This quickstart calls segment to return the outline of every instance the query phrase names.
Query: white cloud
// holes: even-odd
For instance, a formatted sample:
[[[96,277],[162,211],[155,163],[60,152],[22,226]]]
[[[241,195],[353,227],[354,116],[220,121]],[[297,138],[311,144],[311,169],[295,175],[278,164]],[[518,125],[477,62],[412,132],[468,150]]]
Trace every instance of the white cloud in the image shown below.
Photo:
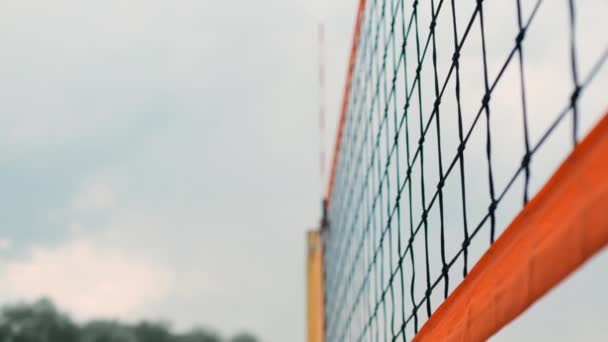
[[[108,183],[101,181],[96,181],[85,185],[83,190],[76,198],[74,202],[74,209],[81,211],[91,211],[109,209],[115,208],[116,203],[116,197],[115,192]]]
[[[85,240],[73,240],[57,247],[33,247],[29,252],[28,257],[22,260],[6,260],[0,267],[0,277],[4,280],[0,288],[5,297],[16,298],[34,299],[44,296],[48,296],[79,318],[103,317],[128,317],[141,311],[149,303],[160,299],[171,289],[171,275],[168,271],[119,251],[98,247],[93,242]]]
[[[95,176],[85,180],[68,206],[67,210],[69,235],[63,242],[54,246],[36,244],[25,250],[21,257],[10,256],[0,260],[0,291],[3,300],[25,299],[32,300],[42,297],[48,297],[79,319],[102,317],[132,318],[144,316],[148,306],[164,299],[172,289],[174,274],[169,268],[145,257],[137,247],[148,236],[144,227],[154,227],[151,223],[131,219],[133,215],[128,211],[119,210],[120,199],[117,194],[115,182],[110,178]],[[11,240],[0,238],[0,251],[11,246]],[[118,236],[115,240],[107,239],[108,234]],[[126,237],[132,241],[128,243],[119,243]],[[134,230],[140,234],[131,234]]]
[[[7,238],[0,238],[0,252],[10,249],[12,246],[12,240],[11,240]]]

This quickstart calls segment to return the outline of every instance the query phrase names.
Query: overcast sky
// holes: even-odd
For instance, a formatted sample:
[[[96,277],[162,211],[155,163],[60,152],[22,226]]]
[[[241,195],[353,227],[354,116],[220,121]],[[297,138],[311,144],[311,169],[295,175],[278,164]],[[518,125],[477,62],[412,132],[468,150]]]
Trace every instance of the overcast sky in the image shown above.
[[[303,340],[305,311],[305,231],[318,223],[321,187],[318,172],[316,60],[317,19],[324,14],[333,18],[328,55],[336,70],[329,70],[336,90],[328,92],[338,103],[354,18],[353,1],[343,1],[329,7],[309,2],[274,0],[255,1],[141,0],[82,1],[78,0],[34,1],[0,1],[0,178],[2,217],[0,221],[0,297],[3,302],[48,295],[76,317],[168,318],[181,328],[201,324],[229,334],[245,328],[267,341]]]
[[[317,74],[316,22],[323,17],[327,23],[328,139],[330,143],[338,113],[357,4],[355,0],[314,1],[302,0],[218,1],[199,0],[110,0],[102,1],[62,0],[1,0],[0,5],[0,219],[0,303],[48,296],[79,319],[101,317],[169,319],[182,329],[195,325],[210,326],[228,335],[244,328],[271,342],[305,340],[305,231],[318,223],[322,184],[318,174]],[[549,66],[539,72],[538,81],[552,71]]]

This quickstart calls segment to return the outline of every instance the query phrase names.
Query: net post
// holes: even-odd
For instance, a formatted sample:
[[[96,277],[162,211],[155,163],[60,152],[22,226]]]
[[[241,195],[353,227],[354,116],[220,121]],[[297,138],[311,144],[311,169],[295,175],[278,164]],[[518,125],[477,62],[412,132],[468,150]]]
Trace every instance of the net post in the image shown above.
[[[324,301],[323,278],[323,261],[321,231],[318,229],[307,231],[307,309],[308,313],[307,322],[307,342],[323,342],[324,328]]]
[[[325,281],[324,252],[323,239],[328,227],[328,220],[327,216],[328,204],[327,198],[322,200],[322,216],[319,228],[311,230],[307,232],[307,297],[308,324],[307,329],[308,342],[323,342],[325,334],[325,296],[324,287]]]

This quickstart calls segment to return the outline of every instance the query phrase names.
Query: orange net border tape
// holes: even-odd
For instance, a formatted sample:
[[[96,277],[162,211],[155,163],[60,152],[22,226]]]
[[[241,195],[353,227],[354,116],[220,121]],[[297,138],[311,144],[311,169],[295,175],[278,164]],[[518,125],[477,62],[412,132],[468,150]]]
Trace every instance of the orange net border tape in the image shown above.
[[[608,112],[575,149],[536,196],[526,206],[474,267],[465,279],[434,313],[416,336],[414,341],[478,341],[487,339],[497,332],[590,258],[608,244]]]

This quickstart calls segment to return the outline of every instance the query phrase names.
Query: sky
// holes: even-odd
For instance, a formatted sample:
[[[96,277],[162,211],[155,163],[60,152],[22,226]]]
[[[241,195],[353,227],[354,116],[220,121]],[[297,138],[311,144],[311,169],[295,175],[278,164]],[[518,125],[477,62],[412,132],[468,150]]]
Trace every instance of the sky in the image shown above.
[[[3,213],[0,223],[0,302],[49,296],[79,320],[100,317],[169,319],[181,330],[195,325],[208,326],[226,335],[247,329],[266,341],[303,340],[305,321],[305,232],[319,221],[321,183],[318,170],[316,55],[317,20],[322,17],[337,19],[328,38],[328,61],[336,69],[328,71],[335,83],[328,95],[339,100],[354,17],[353,2],[346,1],[327,6],[319,3],[278,0],[250,1],[143,1],[9,0],[0,2],[0,182]]]
[[[0,304],[48,296],[79,320],[101,317],[128,319],[169,319],[179,330],[198,325],[209,326],[226,335],[247,329],[266,341],[305,341],[305,232],[318,224],[321,194],[325,184],[318,173],[317,72],[317,21],[326,21],[327,108],[328,148],[333,138],[345,76],[357,0],[312,1],[302,0],[219,1],[201,0],[109,0],[101,2],[74,0],[5,0],[0,2],[0,180],[2,216],[0,220]],[[579,289],[592,281],[599,297],[602,283],[593,279],[567,287]],[[552,69],[546,65],[535,79],[542,80]],[[558,301],[546,310],[553,312],[564,302]],[[597,31],[594,40],[601,47],[602,41]]]

